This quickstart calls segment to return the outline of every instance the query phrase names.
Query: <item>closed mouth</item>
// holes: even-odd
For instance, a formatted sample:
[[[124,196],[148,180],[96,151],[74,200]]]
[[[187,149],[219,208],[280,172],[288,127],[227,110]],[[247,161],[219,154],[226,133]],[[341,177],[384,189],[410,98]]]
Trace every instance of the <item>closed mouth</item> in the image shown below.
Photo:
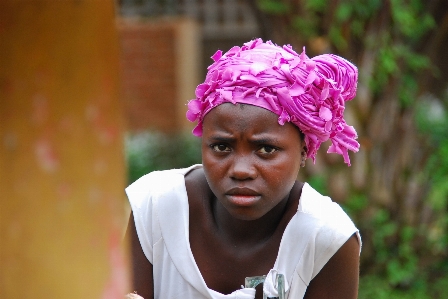
[[[226,196],[229,201],[236,205],[241,206],[250,206],[257,202],[261,197],[261,195],[257,192],[251,189],[247,188],[234,188],[226,192]]]
[[[261,195],[257,192],[249,188],[245,188],[237,187],[235,188],[233,188],[226,192],[226,195],[234,196],[249,197],[256,197]]]

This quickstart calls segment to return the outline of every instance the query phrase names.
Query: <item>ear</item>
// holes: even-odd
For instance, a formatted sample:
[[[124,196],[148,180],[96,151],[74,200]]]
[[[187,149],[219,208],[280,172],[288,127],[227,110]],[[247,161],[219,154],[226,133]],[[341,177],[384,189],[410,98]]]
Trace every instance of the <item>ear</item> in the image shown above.
[[[301,162],[300,166],[303,167],[305,167],[305,162],[307,158],[307,154],[308,150],[305,144],[302,148],[301,155]]]

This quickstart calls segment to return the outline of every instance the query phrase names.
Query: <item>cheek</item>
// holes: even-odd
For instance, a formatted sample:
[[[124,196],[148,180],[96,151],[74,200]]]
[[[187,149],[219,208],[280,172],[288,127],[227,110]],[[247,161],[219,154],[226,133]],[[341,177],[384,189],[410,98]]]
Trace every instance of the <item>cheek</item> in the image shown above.
[[[201,149],[202,150],[201,154],[202,162],[204,169],[205,172],[209,166],[214,164],[212,155],[210,153],[210,149],[207,145],[203,145]]]
[[[205,152],[203,148],[202,159],[202,163],[205,176],[207,181],[210,188],[215,192],[220,182],[224,176],[223,174],[224,168],[224,167],[221,162],[220,164],[219,162],[219,166],[217,160],[209,153],[207,153],[207,149],[206,147]]]
[[[296,180],[300,169],[300,158],[291,158],[291,156],[286,156],[283,162],[276,165],[272,165],[266,169],[266,173],[269,175],[270,179],[274,186],[278,186],[278,188],[282,188],[288,192],[289,192]]]
[[[202,147],[202,162],[204,169],[204,171],[206,171],[213,167],[217,162],[215,157],[214,156],[211,152],[210,148],[207,147],[209,146],[206,146]]]
[[[272,191],[277,190],[278,193],[280,189],[283,190],[287,193],[294,183],[296,181],[300,164],[295,161],[288,160],[288,163],[282,163],[278,165],[269,165],[263,168],[263,172],[265,173],[266,177],[265,181],[269,182],[269,186]]]

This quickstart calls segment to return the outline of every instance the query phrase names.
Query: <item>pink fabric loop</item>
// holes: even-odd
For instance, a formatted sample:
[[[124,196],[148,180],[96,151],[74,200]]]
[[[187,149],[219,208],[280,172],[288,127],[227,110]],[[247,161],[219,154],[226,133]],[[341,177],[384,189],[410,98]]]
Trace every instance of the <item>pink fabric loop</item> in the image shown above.
[[[354,128],[347,125],[343,117],[346,101],[352,100],[356,94],[358,74],[357,68],[350,62],[336,55],[330,54],[321,55],[310,59],[305,53],[305,48],[299,56],[289,45],[280,47],[269,41],[265,43],[259,38],[246,43],[241,47],[234,47],[224,54],[218,50],[212,57],[214,63],[208,67],[208,71],[205,81],[196,88],[196,98],[188,102],[187,120],[198,122],[192,133],[197,136],[202,136],[202,123],[205,116],[211,109],[225,102],[248,104],[260,107],[271,111],[279,116],[278,122],[282,125],[286,122],[293,122],[304,134],[308,152],[307,156],[314,160],[321,143],[330,139],[332,143],[327,153],[337,153],[343,156],[345,162],[350,166],[348,150],[355,152],[359,150],[359,144],[356,140],[357,134]]]

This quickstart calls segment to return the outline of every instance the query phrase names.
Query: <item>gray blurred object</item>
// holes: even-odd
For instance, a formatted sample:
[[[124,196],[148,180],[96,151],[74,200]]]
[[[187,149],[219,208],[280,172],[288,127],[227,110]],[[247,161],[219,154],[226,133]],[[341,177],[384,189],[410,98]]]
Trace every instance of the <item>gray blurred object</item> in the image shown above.
[[[258,26],[255,13],[247,1],[237,0],[137,0],[120,0],[120,14],[124,17],[157,17],[182,16],[194,19],[201,24],[203,37],[206,38],[216,39],[216,37],[228,39],[240,38],[249,39],[259,34]]]
[[[276,299],[285,299],[285,286],[284,275],[282,274],[277,274],[276,277],[277,286],[276,287],[278,291],[279,297],[268,297],[264,292],[263,295],[263,299],[269,299],[267,298]],[[245,287],[248,288],[254,288],[260,284],[263,284],[266,278],[266,275],[261,276],[245,277]]]

